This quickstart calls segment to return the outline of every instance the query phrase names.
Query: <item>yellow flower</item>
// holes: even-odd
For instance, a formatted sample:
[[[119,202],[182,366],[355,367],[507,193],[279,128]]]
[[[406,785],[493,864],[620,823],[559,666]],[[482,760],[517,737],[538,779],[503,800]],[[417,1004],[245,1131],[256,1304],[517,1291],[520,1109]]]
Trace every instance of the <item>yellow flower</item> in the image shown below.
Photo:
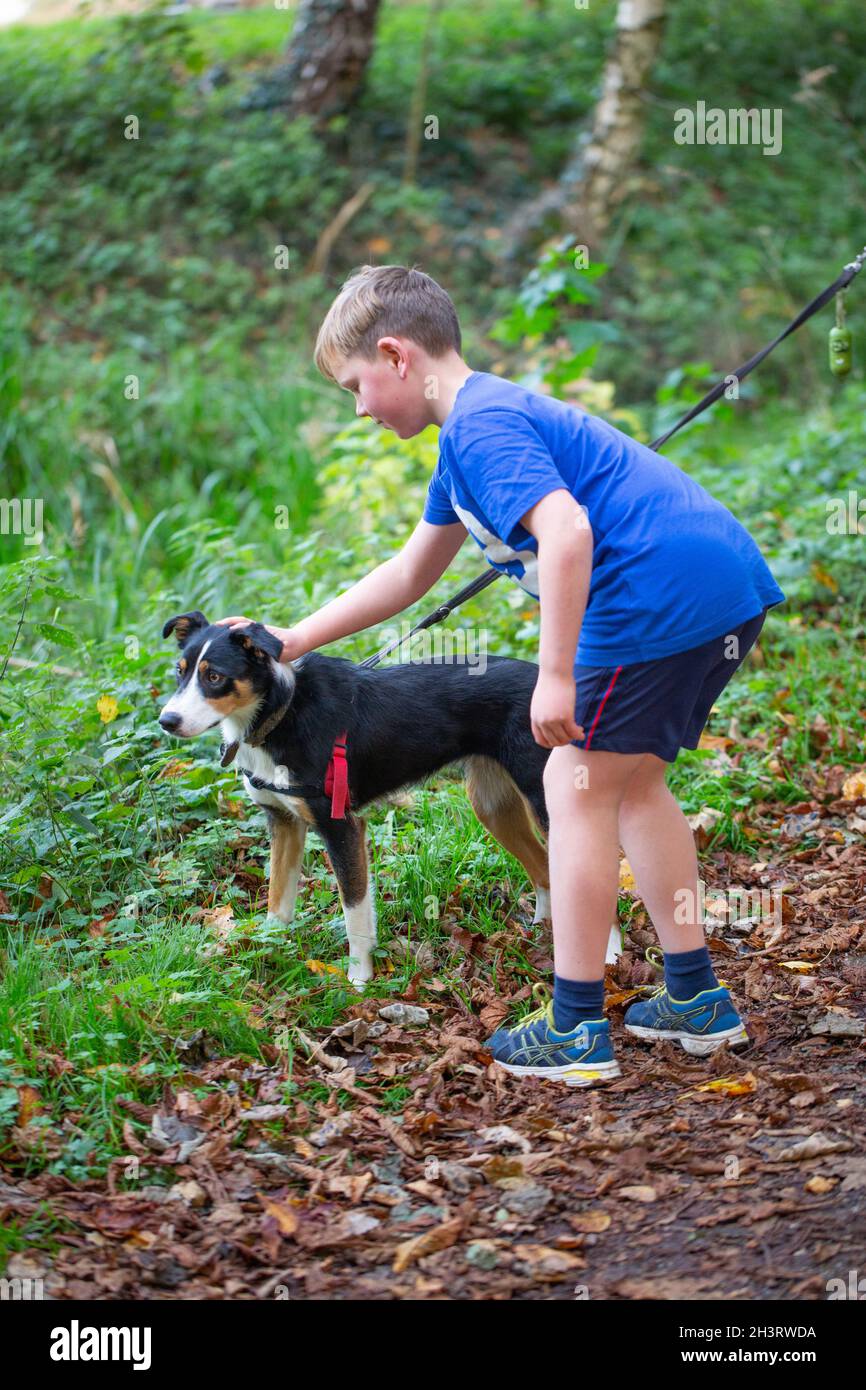
[[[96,707],[101,719],[103,723],[108,723],[113,721],[117,717],[119,708],[118,703],[114,697],[103,695],[97,702]]]

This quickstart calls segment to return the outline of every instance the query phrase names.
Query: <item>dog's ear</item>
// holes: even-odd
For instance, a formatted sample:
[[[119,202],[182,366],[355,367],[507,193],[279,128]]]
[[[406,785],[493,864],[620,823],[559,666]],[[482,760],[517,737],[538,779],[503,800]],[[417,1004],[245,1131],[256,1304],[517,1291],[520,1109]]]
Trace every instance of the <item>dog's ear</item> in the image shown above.
[[[253,622],[244,627],[235,627],[230,629],[230,635],[231,639],[251,651],[257,659],[264,660],[267,656],[279,661],[284,643],[259,622]]]
[[[167,638],[174,630],[179,646],[183,646],[192,632],[200,628],[209,626],[208,621],[202,613],[196,610],[185,614],[175,616],[164,625],[162,632],[163,638]]]

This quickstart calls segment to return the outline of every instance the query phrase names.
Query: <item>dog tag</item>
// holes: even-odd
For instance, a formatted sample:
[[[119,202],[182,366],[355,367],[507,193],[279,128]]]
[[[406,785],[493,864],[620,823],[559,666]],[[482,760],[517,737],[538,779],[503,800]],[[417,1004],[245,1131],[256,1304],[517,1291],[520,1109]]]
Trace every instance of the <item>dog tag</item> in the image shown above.
[[[237,754],[239,747],[239,741],[234,741],[229,744],[221,744],[220,750],[221,754],[220,762],[223,767],[229,766],[234,760]]]

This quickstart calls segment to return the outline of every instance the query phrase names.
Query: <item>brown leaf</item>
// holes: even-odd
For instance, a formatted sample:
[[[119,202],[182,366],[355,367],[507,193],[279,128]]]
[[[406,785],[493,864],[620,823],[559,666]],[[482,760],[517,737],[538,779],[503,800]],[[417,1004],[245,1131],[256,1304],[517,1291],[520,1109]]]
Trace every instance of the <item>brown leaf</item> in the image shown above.
[[[453,1245],[461,1234],[464,1223],[462,1217],[457,1217],[400,1244],[397,1248],[392,1267],[395,1273],[402,1273],[412,1262]]]
[[[287,1237],[292,1237],[296,1235],[299,1224],[298,1212],[285,1204],[273,1201],[258,1191],[257,1195],[264,1206],[266,1215],[275,1221],[281,1234]]]
[[[358,1204],[362,1199],[367,1188],[373,1180],[373,1175],[370,1171],[362,1174],[354,1174],[336,1175],[330,1178],[327,1183],[327,1189],[330,1194],[346,1195],[353,1204]]]
[[[43,1112],[40,1094],[36,1089],[28,1085],[23,1085],[18,1088],[18,1101],[19,1105],[18,1118],[18,1125],[23,1127],[27,1125],[33,1117]]]
[[[569,1223],[576,1231],[587,1233],[601,1233],[607,1230],[611,1224],[611,1218],[608,1213],[600,1209],[594,1209],[581,1213],[568,1216]]]
[[[825,1177],[822,1175],[813,1175],[804,1185],[805,1190],[817,1195],[823,1195],[831,1191],[838,1183],[840,1179],[833,1177]]]
[[[847,1141],[836,1141],[819,1131],[784,1149],[774,1155],[775,1161],[786,1161],[795,1162],[823,1156],[832,1153],[849,1151],[853,1145]]]

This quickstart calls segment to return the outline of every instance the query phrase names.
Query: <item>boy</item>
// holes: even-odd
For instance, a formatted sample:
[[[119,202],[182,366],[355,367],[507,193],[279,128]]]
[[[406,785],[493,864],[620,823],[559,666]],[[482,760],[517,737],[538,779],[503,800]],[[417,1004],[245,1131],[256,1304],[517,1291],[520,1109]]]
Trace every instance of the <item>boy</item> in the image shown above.
[[[551,752],[545,771],[555,969],[553,998],[512,1028],[500,1028],[485,1045],[505,1069],[585,1085],[619,1075],[603,1013],[605,951],[617,901],[620,842],[664,949],[664,986],[626,1011],[625,1026],[641,1038],[678,1038],[685,1049],[700,1054],[749,1039],[728,993],[712,972],[702,919],[693,833],[664,778],[680,747],[695,748],[714,702],[758,637],[767,609],[785,599],[750,535],[724,506],[672,463],[596,417],[465,364],[456,312],[447,292],[423,272],[398,266],[364,267],[346,281],[321,326],[314,354],[319,371],[356,396],[356,411],[408,439],[432,423],[440,425],[439,459],[430,482],[423,517],[402,550],[346,592],[290,629],[270,628],[284,642],[282,661],[384,621],[419,601],[445,572],[470,531],[489,563],[508,574],[540,603],[539,675],[529,711],[534,738]]]

